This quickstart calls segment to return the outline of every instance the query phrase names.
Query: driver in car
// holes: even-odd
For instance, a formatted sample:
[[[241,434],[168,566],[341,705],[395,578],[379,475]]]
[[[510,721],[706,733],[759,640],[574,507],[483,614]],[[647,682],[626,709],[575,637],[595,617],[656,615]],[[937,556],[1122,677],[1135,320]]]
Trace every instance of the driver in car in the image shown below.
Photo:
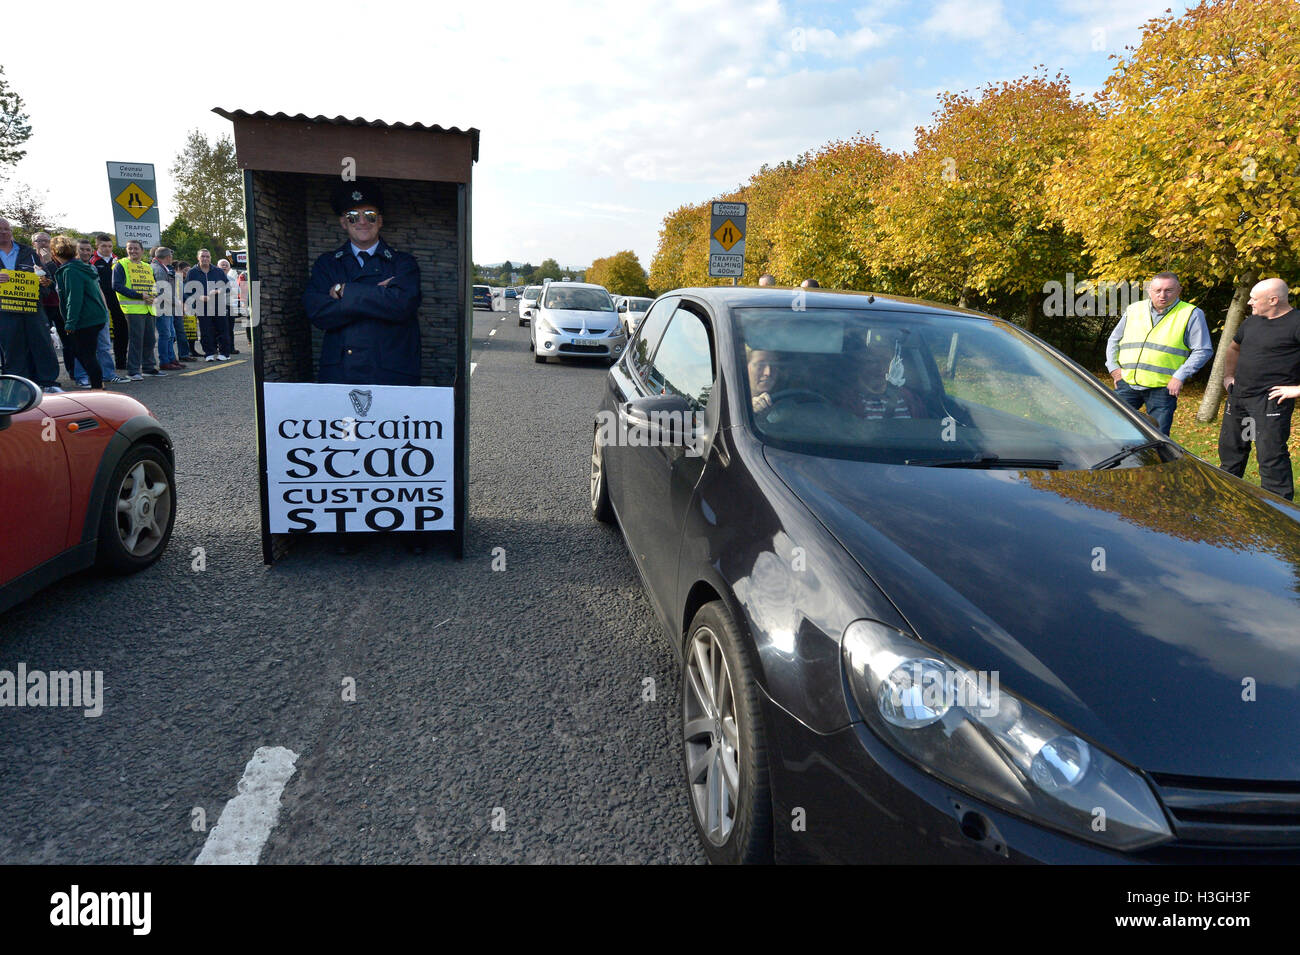
[[[766,415],[773,406],[771,396],[776,390],[781,378],[780,364],[774,352],[756,349],[749,352],[748,369],[752,409],[755,414]]]

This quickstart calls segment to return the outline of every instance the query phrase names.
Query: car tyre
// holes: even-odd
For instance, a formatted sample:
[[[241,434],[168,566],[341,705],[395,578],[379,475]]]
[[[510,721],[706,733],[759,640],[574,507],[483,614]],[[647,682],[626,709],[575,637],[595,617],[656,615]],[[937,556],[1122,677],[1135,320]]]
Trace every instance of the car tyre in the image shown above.
[[[723,602],[715,601],[701,608],[690,623],[683,660],[679,698],[683,745],[683,765],[692,817],[706,855],[712,864],[751,864],[772,862],[773,828],[767,749],[756,671],[743,647],[739,629]]]
[[[590,505],[593,518],[600,523],[612,523],[614,515],[608,492],[603,461],[603,446],[600,441],[600,430],[598,426],[594,433],[590,480]]]
[[[174,469],[172,463],[162,451],[150,444],[136,444],[129,448],[113,470],[101,511],[98,536],[97,563],[102,570],[114,574],[127,574],[142,570],[156,562],[165,549],[173,531],[176,508]]]

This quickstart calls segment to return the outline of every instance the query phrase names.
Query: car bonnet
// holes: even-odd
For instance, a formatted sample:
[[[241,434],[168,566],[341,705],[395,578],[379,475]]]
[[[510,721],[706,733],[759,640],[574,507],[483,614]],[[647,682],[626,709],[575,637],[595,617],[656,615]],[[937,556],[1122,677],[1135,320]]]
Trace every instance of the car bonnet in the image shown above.
[[[884,465],[814,457],[766,447],[769,465],[888,595],[921,639],[975,669],[998,670],[1000,683],[1136,765],[1153,772],[1238,779],[1300,779],[1300,750],[1291,745],[1300,727],[1300,509],[1188,456],[1164,464],[1099,471],[966,470]]]

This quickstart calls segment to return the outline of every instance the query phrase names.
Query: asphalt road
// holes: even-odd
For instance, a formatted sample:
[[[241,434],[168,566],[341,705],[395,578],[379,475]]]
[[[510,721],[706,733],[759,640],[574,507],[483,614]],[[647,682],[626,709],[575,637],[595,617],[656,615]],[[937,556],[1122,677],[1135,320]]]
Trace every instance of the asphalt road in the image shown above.
[[[177,448],[178,518],[169,549],[153,569],[123,580],[81,574],[53,586],[0,618],[0,669],[103,670],[105,708],[97,719],[69,709],[0,708],[0,861],[36,863],[190,863],[212,828],[258,747],[286,747],[299,755],[261,863],[538,862],[702,862],[680,777],[676,667],[618,531],[592,522],[587,503],[591,423],[606,370],[602,362],[535,365],[513,306],[506,312],[476,311],[471,396],[470,515],[465,560],[437,551],[412,556],[395,540],[374,538],[356,555],[339,555],[321,540],[307,540],[271,569],[261,562],[250,349],[229,364],[122,387],[148,404],[172,435]],[[356,702],[343,700],[345,679],[356,680]],[[491,569],[497,547],[505,548],[505,570]],[[643,700],[647,677],[654,680],[654,701]]]

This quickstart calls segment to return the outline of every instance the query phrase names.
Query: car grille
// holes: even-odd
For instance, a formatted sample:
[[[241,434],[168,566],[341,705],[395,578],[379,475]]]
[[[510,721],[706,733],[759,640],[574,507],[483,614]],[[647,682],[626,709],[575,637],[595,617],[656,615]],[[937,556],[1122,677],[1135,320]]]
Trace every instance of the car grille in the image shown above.
[[[596,345],[587,345],[561,344],[558,349],[563,352],[584,353],[592,353],[605,354],[609,351],[606,346]]]
[[[1223,846],[1268,847],[1300,846],[1300,784],[1289,782],[1236,781],[1165,775],[1154,775],[1158,791],[1175,824],[1175,833],[1180,843]]]
[[[583,333],[583,329],[580,327],[562,327],[562,331],[573,334]]]

